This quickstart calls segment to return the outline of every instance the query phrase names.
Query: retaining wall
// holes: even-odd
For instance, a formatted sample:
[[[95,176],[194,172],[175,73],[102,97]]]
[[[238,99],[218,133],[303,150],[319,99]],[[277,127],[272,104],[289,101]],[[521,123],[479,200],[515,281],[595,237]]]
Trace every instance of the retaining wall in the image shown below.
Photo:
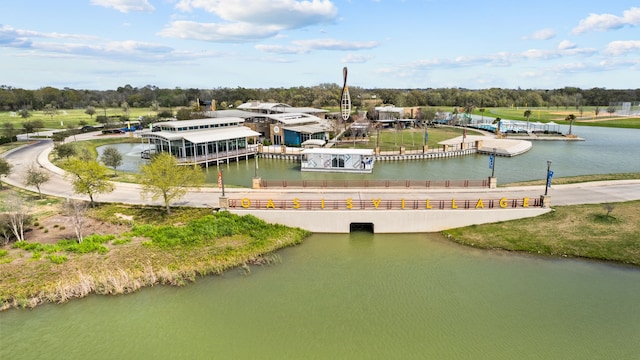
[[[537,216],[549,212],[550,208],[537,208],[462,210],[325,210],[320,211],[294,210],[285,210],[271,209],[267,210],[229,209],[230,212],[240,215],[250,214],[270,223],[275,223],[305,229],[317,233],[349,233],[351,223],[372,223],[374,233],[409,233],[436,232],[448,229],[478,224],[489,223]]]

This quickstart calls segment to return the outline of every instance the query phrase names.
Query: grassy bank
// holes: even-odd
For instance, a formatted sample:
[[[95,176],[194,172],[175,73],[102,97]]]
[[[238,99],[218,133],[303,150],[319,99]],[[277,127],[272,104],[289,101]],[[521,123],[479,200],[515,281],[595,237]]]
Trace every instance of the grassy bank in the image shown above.
[[[640,266],[640,200],[624,203],[564,206],[555,207],[554,211],[538,217],[490,224],[476,225],[463,228],[448,230],[443,233],[451,240],[465,245],[487,249],[499,249],[554,256],[575,257],[613,261]]]
[[[72,239],[46,243],[29,241],[2,248],[0,252],[0,310],[15,307],[31,307],[48,302],[61,302],[93,294],[126,294],[146,286],[160,284],[181,285],[194,281],[201,276],[220,273],[239,266],[249,272],[248,265],[268,263],[277,260],[274,250],[300,243],[309,233],[303,230],[277,225],[271,225],[251,216],[240,217],[226,212],[212,213],[206,209],[179,208],[167,216],[160,208],[127,206],[111,204],[102,206],[91,210],[90,217],[100,222],[116,223],[122,231],[115,234],[96,235],[87,236],[80,245]]]
[[[601,174],[585,175],[553,178],[553,185],[570,184],[601,181],[622,180],[636,180],[640,179],[640,173],[616,173],[612,174]],[[546,180],[530,180],[532,181],[512,182],[514,183],[501,184],[500,187],[519,186],[526,186],[545,185]]]

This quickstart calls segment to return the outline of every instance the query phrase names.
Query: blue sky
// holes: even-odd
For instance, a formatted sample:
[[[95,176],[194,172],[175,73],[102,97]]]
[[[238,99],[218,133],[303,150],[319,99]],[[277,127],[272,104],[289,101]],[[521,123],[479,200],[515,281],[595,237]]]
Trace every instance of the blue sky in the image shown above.
[[[640,2],[619,0],[574,0],[521,2],[510,0],[463,1],[434,0],[100,0],[28,1],[4,1],[0,8],[0,85],[29,89],[45,87],[106,90],[129,84],[135,87],[150,85],[166,88],[201,88],[236,87],[259,88],[312,86],[324,83],[342,83],[342,67],[349,67],[348,85],[369,88],[425,88],[456,87],[475,89],[500,88],[548,89],[566,87],[622,89],[640,87]]]

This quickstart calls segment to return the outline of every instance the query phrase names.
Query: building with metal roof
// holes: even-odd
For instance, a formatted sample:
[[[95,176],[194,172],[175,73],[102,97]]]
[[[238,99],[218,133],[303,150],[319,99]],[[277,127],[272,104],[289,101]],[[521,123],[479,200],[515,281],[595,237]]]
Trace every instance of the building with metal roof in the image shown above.
[[[269,141],[271,144],[278,145],[300,146],[304,142],[311,139],[327,141],[329,138],[330,132],[332,127],[329,120],[325,119],[326,110],[310,108],[297,108],[281,103],[272,103],[250,102],[238,106],[234,114],[245,119],[245,126],[246,126],[259,133],[261,138]]]
[[[312,115],[323,118],[328,111],[323,109],[319,109],[310,107],[293,107],[287,104],[281,103],[265,102],[255,101],[251,101],[238,106],[237,109],[265,114],[294,113],[304,113]]]
[[[244,119],[237,117],[229,117],[225,118],[214,118],[161,122],[154,124],[153,131],[140,134],[143,140],[148,144],[151,152],[166,152],[176,157],[180,164],[203,164],[207,166],[211,163],[227,162],[233,160],[246,159],[250,156],[255,156],[258,147],[248,145],[248,138],[257,138],[261,134],[243,125]],[[148,151],[145,155],[150,155]]]

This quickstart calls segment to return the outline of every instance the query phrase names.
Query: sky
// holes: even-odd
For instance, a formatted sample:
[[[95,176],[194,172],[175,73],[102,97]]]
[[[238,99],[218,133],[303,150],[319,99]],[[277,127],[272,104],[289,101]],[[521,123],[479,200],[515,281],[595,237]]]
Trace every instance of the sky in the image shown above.
[[[539,0],[531,2],[508,0],[185,0],[26,0],[3,2],[0,6],[0,85],[29,89],[47,87],[114,91],[119,86],[174,88],[285,88],[329,83],[343,85],[343,66],[348,68],[347,85],[369,89],[382,88],[553,89],[567,87],[621,89],[640,88],[640,0]]]

